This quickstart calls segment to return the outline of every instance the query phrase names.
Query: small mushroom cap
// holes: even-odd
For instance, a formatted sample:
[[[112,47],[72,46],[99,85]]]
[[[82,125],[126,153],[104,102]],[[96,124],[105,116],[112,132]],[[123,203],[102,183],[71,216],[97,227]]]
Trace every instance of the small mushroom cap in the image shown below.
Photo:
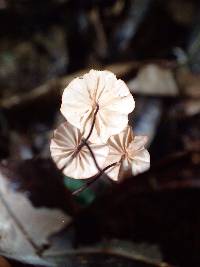
[[[120,133],[128,124],[128,114],[133,111],[135,104],[133,97],[125,83],[121,80],[116,78],[114,74],[109,71],[101,71],[91,70],[90,72],[81,77],[74,79],[64,90],[62,98],[61,112],[66,119],[73,125],[78,128],[85,138],[87,136],[92,126],[95,110],[98,109],[95,120],[94,128],[90,137],[90,141],[93,143],[106,143],[110,136]]]
[[[89,178],[97,174],[99,171],[89,150],[84,144],[79,151],[79,146],[83,137],[79,129],[73,126],[69,122],[65,122],[58,127],[59,128],[54,131],[54,135],[51,141],[50,147],[51,155],[58,168],[62,170],[65,175],[76,179],[84,179]],[[108,146],[103,144],[93,144],[89,142],[88,143],[95,157],[95,159],[99,167],[102,168],[104,167],[105,161],[108,154],[109,150]]]
[[[150,156],[148,151],[144,147],[147,141],[147,136],[134,136],[131,127],[127,126],[120,134],[109,137],[111,138],[108,140],[109,150],[109,154],[106,163],[107,165],[112,164],[115,162],[119,162],[116,165],[106,171],[107,174],[112,180],[117,181],[119,177],[121,168],[125,169],[132,168],[133,175],[138,175],[136,174],[146,171],[150,166]]]

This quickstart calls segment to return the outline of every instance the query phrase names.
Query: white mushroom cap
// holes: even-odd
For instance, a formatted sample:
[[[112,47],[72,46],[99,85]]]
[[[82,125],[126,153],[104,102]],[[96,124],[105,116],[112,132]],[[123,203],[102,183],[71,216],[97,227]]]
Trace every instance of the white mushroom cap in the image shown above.
[[[89,150],[84,144],[79,151],[79,146],[82,140],[82,135],[80,132],[80,130],[70,124],[70,123],[66,122],[59,126],[57,130],[54,131],[54,135],[51,141],[50,147],[51,155],[58,168],[63,170],[63,173],[67,176],[77,179],[84,179],[89,178],[97,174],[99,171]],[[99,167],[102,168],[104,167],[105,161],[108,154],[109,150],[108,146],[104,144],[93,144],[89,142],[88,143],[95,157],[95,159]]]
[[[74,79],[65,89],[62,97],[61,112],[63,115],[69,122],[80,130],[85,138],[88,134],[92,125],[96,109],[98,109],[95,120],[94,128],[90,137],[90,141],[94,143],[106,143],[110,136],[120,133],[127,125],[128,121],[128,114],[133,111],[135,104],[134,100],[127,86],[122,80],[118,80],[114,74],[108,71],[101,71],[91,70],[90,72],[81,77]]]
[[[108,141],[109,149],[109,154],[105,164],[109,165],[115,162],[119,162],[107,171],[106,172],[109,177],[113,180],[117,181],[120,173],[120,169],[123,168],[127,169],[128,168],[132,168],[133,175],[137,175],[139,173],[143,172],[149,168],[150,164],[150,157],[149,152],[145,149],[144,145],[146,144],[147,140],[147,136],[134,136],[131,127],[127,126],[124,131],[117,135],[112,136]]]

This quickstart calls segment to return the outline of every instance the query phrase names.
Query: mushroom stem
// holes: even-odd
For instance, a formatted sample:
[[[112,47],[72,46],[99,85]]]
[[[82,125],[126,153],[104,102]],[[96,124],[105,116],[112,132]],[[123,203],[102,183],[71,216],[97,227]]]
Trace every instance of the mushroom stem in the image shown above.
[[[89,139],[91,135],[95,124],[96,116],[99,110],[99,106],[97,103],[96,108],[94,114],[94,115],[91,127],[89,132],[86,138],[85,137],[85,142],[89,140],[87,139]]]
[[[96,164],[98,171],[99,169],[99,168],[93,153],[91,150],[91,149],[87,143],[87,142],[91,135],[95,124],[96,116],[97,113],[99,109],[99,105],[97,103],[96,108],[94,114],[94,115],[91,127],[89,132],[86,138],[82,138],[82,139],[74,154],[74,157],[76,157],[78,153],[79,153],[83,146],[87,146],[87,147],[91,154],[95,162],[95,166]]]
[[[105,169],[100,170],[98,174],[97,174],[87,182],[81,187],[72,192],[72,195],[77,195],[84,191],[86,189],[90,186],[96,181],[100,178],[103,173],[110,168],[116,165],[119,162],[114,162],[116,163],[113,163],[104,168]]]
[[[84,144],[88,149],[90,153],[97,168],[100,173],[101,171],[101,169],[98,164],[94,154],[89,144],[85,141]]]
[[[97,113],[99,109],[99,105],[97,103],[96,108],[94,114],[94,115],[91,127],[89,132],[86,138],[82,138],[80,143],[77,148],[75,152],[74,150],[73,158],[77,156],[78,152],[79,153],[83,146],[87,146],[88,150],[90,151],[91,155],[92,156],[96,166],[99,171],[101,171],[100,167],[99,167],[94,155],[94,154],[87,142],[91,135],[95,124],[96,116]],[[61,171],[63,171],[66,166],[69,163],[67,163],[62,167]]]

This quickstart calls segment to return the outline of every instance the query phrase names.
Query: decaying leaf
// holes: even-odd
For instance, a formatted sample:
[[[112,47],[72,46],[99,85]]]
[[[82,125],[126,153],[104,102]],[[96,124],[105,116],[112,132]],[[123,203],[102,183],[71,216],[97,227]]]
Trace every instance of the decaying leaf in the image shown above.
[[[135,79],[129,81],[128,85],[130,89],[133,93],[136,93],[148,95],[170,96],[176,96],[178,93],[178,89],[174,78],[172,72],[168,69],[164,69],[154,64],[149,64],[140,69],[139,73]]]
[[[5,256],[30,263],[39,263],[46,262],[41,257],[43,251],[52,247],[49,238],[50,236],[60,231],[70,223],[71,219],[67,214],[58,209],[35,208],[27,197],[25,193],[14,192],[8,181],[2,173],[0,175],[0,253]]]
[[[77,212],[78,208],[72,199],[70,191],[68,191],[64,185],[63,180],[63,176],[54,163],[51,159],[43,159],[38,157],[33,159],[25,160],[5,160],[0,163],[0,170],[9,181],[11,187],[20,192],[25,193],[28,198],[35,207],[41,207],[56,208],[64,210],[68,214],[72,216]]]

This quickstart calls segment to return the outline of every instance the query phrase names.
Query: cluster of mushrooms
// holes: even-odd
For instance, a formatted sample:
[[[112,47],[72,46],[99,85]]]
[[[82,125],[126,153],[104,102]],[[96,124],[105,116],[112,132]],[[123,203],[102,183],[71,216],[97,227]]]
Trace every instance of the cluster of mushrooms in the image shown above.
[[[115,181],[118,181],[121,173],[125,170],[131,169],[134,176],[148,169],[150,165],[150,157],[149,153],[144,147],[147,142],[147,136],[134,136],[132,128],[128,124],[128,114],[134,110],[135,106],[135,101],[124,81],[117,79],[115,75],[109,71],[104,71],[90,70],[88,73],[71,81],[64,91],[62,97],[61,112],[66,120],[54,132],[50,145],[51,156],[59,169],[61,169],[66,176],[76,179],[85,179],[94,177],[105,172],[109,178]]]

